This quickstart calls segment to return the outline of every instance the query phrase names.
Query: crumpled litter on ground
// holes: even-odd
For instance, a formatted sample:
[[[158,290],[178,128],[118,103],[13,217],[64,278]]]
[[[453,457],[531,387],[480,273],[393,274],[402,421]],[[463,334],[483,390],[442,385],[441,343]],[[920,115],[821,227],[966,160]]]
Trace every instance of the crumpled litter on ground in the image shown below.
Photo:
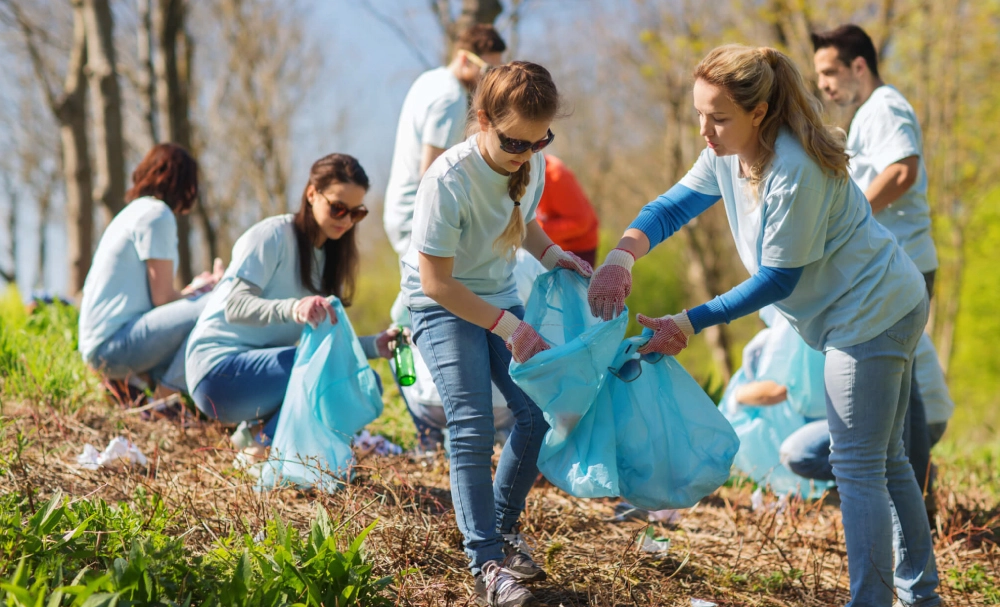
[[[391,442],[384,437],[379,435],[371,435],[367,430],[363,430],[354,437],[353,443],[364,455],[373,454],[382,456],[391,455],[400,455],[404,452],[401,447]]]
[[[651,525],[646,528],[644,533],[640,535],[637,543],[640,551],[652,553],[664,553],[668,551],[672,541],[668,538],[658,537],[654,536],[653,526]]]
[[[778,496],[777,502],[768,505],[768,510],[777,510],[777,514],[783,514],[787,508],[789,501],[789,494],[785,493]],[[756,511],[764,506],[763,490],[759,487],[751,494],[751,510]]]
[[[701,599],[695,598],[690,598],[691,607],[717,607],[716,603]]]
[[[87,470],[96,470],[101,467],[115,467],[124,464],[129,465],[136,464],[140,466],[146,466],[148,462],[146,457],[135,444],[123,437],[119,436],[111,440],[103,452],[99,452],[96,447],[88,443],[84,447],[83,452],[77,458],[77,464]]]

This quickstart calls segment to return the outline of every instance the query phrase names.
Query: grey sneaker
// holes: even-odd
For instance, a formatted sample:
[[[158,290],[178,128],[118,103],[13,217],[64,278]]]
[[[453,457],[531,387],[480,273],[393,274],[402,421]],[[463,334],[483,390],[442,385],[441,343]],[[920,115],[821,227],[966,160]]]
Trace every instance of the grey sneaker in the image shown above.
[[[531,549],[523,536],[519,532],[510,534],[502,534],[505,558],[502,565],[519,582],[534,582],[546,580],[547,574],[531,557]]]
[[[475,586],[477,603],[487,607],[521,607],[537,605],[537,602],[531,592],[518,583],[507,569],[501,566],[498,561],[488,561],[476,577]]]

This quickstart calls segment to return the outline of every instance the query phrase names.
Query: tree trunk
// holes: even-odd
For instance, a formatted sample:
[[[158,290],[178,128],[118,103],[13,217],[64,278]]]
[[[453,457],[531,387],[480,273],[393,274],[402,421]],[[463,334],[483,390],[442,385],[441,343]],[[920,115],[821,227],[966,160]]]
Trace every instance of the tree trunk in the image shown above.
[[[13,178],[8,173],[4,172],[0,176],[2,178],[5,192],[9,201],[9,208],[7,220],[7,227],[9,242],[9,254],[11,261],[9,270],[0,266],[0,277],[8,284],[15,285],[17,277],[17,232],[16,219],[17,215],[15,211],[19,194],[13,182]]]
[[[93,197],[102,205],[108,220],[124,207],[125,182],[124,142],[122,128],[121,97],[116,66],[113,32],[113,17],[108,0],[83,0],[87,45],[87,72],[94,108],[93,119],[96,136],[94,144],[95,154],[96,180]]]
[[[87,33],[82,0],[73,3],[74,15],[73,43],[64,85],[64,93],[59,103],[52,108],[59,124],[62,154],[62,168],[66,185],[67,236],[70,268],[68,286],[70,295],[74,297],[80,293],[91,264],[93,245],[93,208],[94,204],[87,130],[85,71],[88,56]]]
[[[468,28],[476,24],[492,24],[495,20],[503,11],[503,7],[499,0],[462,0],[462,9],[455,25],[455,37]]]
[[[138,59],[139,65],[137,90],[139,97],[143,119],[151,146],[160,140],[156,116],[156,91],[153,61],[153,44],[154,40],[151,3],[157,0],[137,0],[138,22],[137,35]]]
[[[165,140],[178,144],[191,152],[191,137],[189,115],[189,99],[188,90],[190,69],[188,63],[188,39],[185,29],[186,7],[183,0],[152,0],[154,4],[152,23],[156,33],[157,51],[154,63],[156,96],[160,122],[160,132]],[[178,238],[178,261],[177,276],[180,284],[188,284],[194,276],[190,242],[190,222],[188,216],[179,216],[177,220]]]

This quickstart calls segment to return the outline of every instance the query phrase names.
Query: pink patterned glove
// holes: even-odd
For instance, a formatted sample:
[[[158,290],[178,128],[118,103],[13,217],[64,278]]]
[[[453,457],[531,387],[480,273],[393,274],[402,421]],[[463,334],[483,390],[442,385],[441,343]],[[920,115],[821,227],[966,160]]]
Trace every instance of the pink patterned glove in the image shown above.
[[[637,314],[637,320],[641,325],[654,331],[653,337],[643,346],[638,350],[638,354],[658,353],[670,356],[675,356],[683,350],[688,344],[688,338],[694,334],[694,330],[688,318],[687,311],[683,311],[679,314],[666,316],[659,318],[651,318],[641,314]]]
[[[547,271],[559,267],[566,268],[575,271],[585,278],[590,278],[593,274],[593,269],[590,264],[580,258],[571,252],[567,252],[557,245],[553,244],[547,247],[544,251],[540,261]]]
[[[536,331],[529,325],[520,320],[513,314],[507,311],[503,311],[491,329],[491,332],[501,337],[504,341],[507,348],[511,351],[513,359],[519,363],[525,362],[538,353],[551,348]]]
[[[617,317],[624,308],[626,299],[630,293],[632,282],[631,270],[636,258],[627,250],[615,248],[608,254],[603,265],[598,268],[594,274],[588,292],[588,301],[592,315],[607,320]]]

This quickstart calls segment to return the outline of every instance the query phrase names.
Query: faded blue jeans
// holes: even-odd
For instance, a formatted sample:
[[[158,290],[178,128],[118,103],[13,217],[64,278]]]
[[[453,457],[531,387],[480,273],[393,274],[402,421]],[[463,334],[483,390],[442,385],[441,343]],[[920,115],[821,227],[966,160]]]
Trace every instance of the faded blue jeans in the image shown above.
[[[525,500],[538,474],[537,459],[541,444],[548,427],[539,408],[514,384],[509,375],[510,354],[501,338],[480,327],[461,319],[439,306],[422,310],[411,310],[413,337],[430,371],[443,403],[450,439],[451,487],[457,525],[462,532],[473,575],[488,561],[504,559],[501,534],[512,532],[525,506]],[[491,458],[493,453],[494,427],[491,379],[505,397],[515,419],[510,436],[502,450],[495,479],[492,478]],[[523,319],[524,307],[518,306],[507,310]]]
[[[196,406],[201,412],[225,425],[234,425],[244,422],[259,422],[263,424],[255,438],[265,445],[269,445],[274,436],[281,408],[294,364],[296,349],[295,345],[251,350],[230,355],[217,364],[198,384],[191,393]],[[376,381],[381,392],[381,381],[376,372]]]
[[[913,470],[905,454],[902,437],[909,396],[915,347],[927,321],[928,303],[925,299],[902,319],[872,340],[853,346],[827,351],[825,367],[827,414],[831,436],[830,461],[839,490],[850,577],[851,600],[848,607],[889,607],[894,603],[893,586],[902,604],[929,607],[941,604],[936,591],[938,578],[926,510]],[[894,572],[893,563],[894,547],[897,560]]]
[[[170,388],[186,392],[186,386],[183,373],[186,340],[208,300],[207,293],[192,299],[184,298],[154,308],[130,321],[97,348],[86,362],[113,379],[124,379],[142,373],[149,373],[154,382],[166,384]]]

